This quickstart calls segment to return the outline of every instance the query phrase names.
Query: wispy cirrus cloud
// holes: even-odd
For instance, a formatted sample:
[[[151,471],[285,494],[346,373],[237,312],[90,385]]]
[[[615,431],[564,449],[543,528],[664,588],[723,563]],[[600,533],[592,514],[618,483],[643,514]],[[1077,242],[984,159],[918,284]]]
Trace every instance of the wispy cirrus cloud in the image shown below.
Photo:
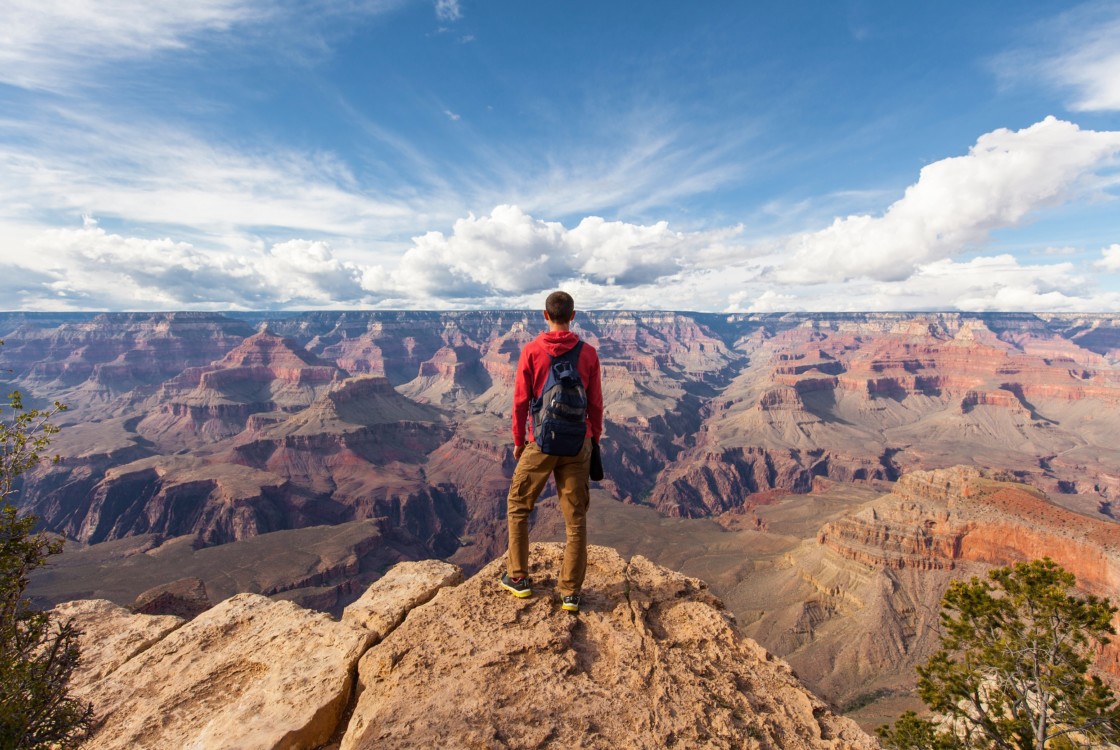
[[[746,185],[788,167],[817,135],[766,140],[747,111],[705,119],[650,86],[624,101],[514,91],[501,114],[455,91],[400,89],[409,100],[391,117],[366,87],[331,78],[326,66],[308,65],[348,46],[330,44],[354,26],[333,20],[374,17],[412,1],[419,22],[450,24],[464,16],[458,0],[208,0],[158,8],[135,0],[0,0],[0,147],[0,308],[81,309],[537,306],[540,293],[560,285],[576,292],[581,306],[705,309],[1089,309],[1120,305],[1099,283],[1120,271],[1115,245],[1087,260],[1084,245],[1062,262],[1025,262],[991,248],[991,236],[1035,220],[1053,206],[1115,197],[1120,132],[1094,132],[1051,117],[1028,128],[985,132],[967,154],[934,161],[899,198],[896,179],[860,178],[858,195],[833,182],[814,190],[800,185],[754,199]],[[1065,15],[1055,43],[1022,68],[1068,92],[1074,109],[1115,110],[1116,32],[1107,3],[1094,3]],[[274,86],[244,88],[251,75],[230,84],[246,101],[223,99],[204,87],[162,88],[161,83],[201,71],[216,77],[259,52],[277,56],[260,65]],[[321,96],[330,132],[282,141],[293,116],[304,134],[303,112],[249,105],[283,99],[292,61],[306,77],[299,95]],[[101,220],[78,228],[83,214]]]
[[[268,6],[246,0],[196,0],[186,3],[150,3],[143,0],[93,0],[89,2],[71,2],[67,0],[6,0],[3,4],[4,23],[0,27],[0,81],[19,87],[53,89],[70,85],[78,73],[86,68],[172,49],[183,49],[200,34],[227,31],[236,25],[260,20],[269,14]]]
[[[34,128],[34,120],[0,120],[0,178],[0,219],[15,223],[45,223],[86,214],[151,225],[189,227],[191,233],[222,240],[265,228],[281,228],[295,232],[361,236],[390,234],[411,227],[417,211],[403,199],[362,186],[345,164],[329,154],[308,154],[273,147],[248,152],[201,141],[191,133],[159,123],[125,123],[83,112],[55,109],[50,112],[51,128]]]
[[[1120,111],[1120,5],[1106,0],[1093,0],[1076,6],[1053,18],[1049,18],[1035,30],[1035,36],[1022,47],[1002,54],[993,60],[997,74],[1005,80],[1030,85],[1045,82],[1067,94],[1069,110],[1077,112]]]
[[[574,216],[648,211],[705,192],[741,177],[742,167],[721,159],[722,150],[700,148],[666,123],[663,133],[644,125],[617,146],[558,145],[547,159],[524,147],[500,153],[466,133],[462,146],[473,158],[449,163],[417,148],[406,136],[352,114],[353,121],[391,160],[371,171],[328,151],[308,153],[268,142],[219,143],[146,114],[127,119],[96,105],[81,107],[53,103],[31,105],[16,117],[0,113],[0,223],[25,226],[66,226],[84,214],[216,246],[234,247],[254,237],[333,236],[336,243],[355,245],[407,238],[434,227],[447,227],[471,210],[512,202],[539,216]],[[19,254],[18,242],[4,242],[0,251]],[[0,239],[12,235],[0,225]]]
[[[108,65],[124,71],[143,59],[169,55],[206,57],[215,41],[250,45],[268,38],[267,29],[297,28],[311,36],[324,17],[379,15],[414,0],[316,0],[310,5],[289,0],[210,0],[157,8],[136,0],[90,0],[79,4],[56,0],[7,0],[0,38],[0,81],[28,90],[19,107],[0,107],[0,257],[23,252],[13,227],[28,229],[68,226],[85,214],[149,237],[168,235],[209,247],[238,247],[257,238],[334,237],[336,246],[383,243],[450,226],[458,217],[510,202],[539,215],[564,218],[593,214],[641,216],[739,180],[750,165],[730,156],[750,139],[749,127],[715,145],[682,126],[686,117],[667,106],[623,114],[614,109],[584,117],[578,137],[504,141],[478,135],[456,109],[439,107],[455,127],[453,155],[440,155],[415,136],[384,122],[372,122],[339,94],[337,104],[347,125],[374,138],[364,142],[360,158],[327,145],[317,150],[286,145],[250,132],[239,139],[205,127],[188,110],[213,106],[198,92],[186,105],[161,88],[156,102],[98,96],[97,82]],[[434,7],[445,21],[463,16],[458,0],[438,0]]]
[[[304,34],[317,25],[341,18],[377,16],[398,8],[409,0],[314,0],[310,2],[249,0],[192,0],[188,2],[148,2],[144,0],[4,0],[0,5],[0,82],[27,89],[77,90],[88,84],[104,66],[175,52],[185,53],[208,38],[220,38],[233,31],[253,31],[270,26],[278,28],[295,17]],[[253,34],[242,34],[237,41],[242,44],[255,38]]]
[[[487,182],[478,193],[486,206],[511,202],[533,213],[561,216],[607,213],[638,217],[735,184],[773,155],[768,151],[754,148],[755,123],[743,122],[734,134],[713,133],[687,119],[670,106],[653,107],[639,106],[628,112],[613,111],[595,113],[579,126],[576,139],[497,147],[478,143],[472,165],[490,165]]]
[[[462,18],[462,12],[459,0],[436,0],[435,5],[435,10],[437,18],[443,22],[453,22]]]

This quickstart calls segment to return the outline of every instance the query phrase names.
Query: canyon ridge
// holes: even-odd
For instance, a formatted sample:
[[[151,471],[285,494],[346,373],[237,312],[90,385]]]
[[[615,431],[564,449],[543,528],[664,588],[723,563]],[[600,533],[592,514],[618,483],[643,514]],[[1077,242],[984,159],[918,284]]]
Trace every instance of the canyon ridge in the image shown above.
[[[1120,316],[932,313],[728,315],[626,311],[580,313],[576,328],[601,353],[606,409],[605,480],[595,486],[590,539],[705,579],[736,616],[741,630],[789,662],[808,686],[867,725],[898,711],[913,683],[913,669],[936,644],[936,604],[949,579],[1046,553],[1075,573],[1086,590],[1113,596],[1120,585],[1114,507],[1119,491]],[[56,564],[35,577],[31,591],[44,606],[76,599],[105,599],[151,613],[194,614],[248,591],[337,614],[401,560],[443,559],[473,575],[505,550],[504,498],[513,464],[509,429],[513,374],[520,348],[540,331],[539,312],[351,312],[301,313],[0,314],[0,380],[36,406],[58,400],[68,405],[52,448],[61,458],[24,476],[18,503],[71,542]],[[559,515],[546,497],[536,516],[534,539],[558,539]],[[1102,655],[1102,669],[1119,672],[1112,652]]]

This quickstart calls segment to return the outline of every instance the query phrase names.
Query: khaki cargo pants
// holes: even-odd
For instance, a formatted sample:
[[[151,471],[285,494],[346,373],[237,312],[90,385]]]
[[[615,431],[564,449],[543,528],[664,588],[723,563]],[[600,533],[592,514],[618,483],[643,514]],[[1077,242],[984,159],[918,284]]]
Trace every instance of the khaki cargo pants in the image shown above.
[[[566,542],[559,586],[561,596],[580,593],[585,575],[587,560],[586,514],[589,503],[589,475],[592,440],[587,438],[580,453],[571,457],[545,455],[533,441],[528,442],[515,470],[507,499],[507,511],[509,536],[508,573],[512,579],[528,575],[528,518],[550,475],[555,475],[560,507],[565,519],[566,531]]]

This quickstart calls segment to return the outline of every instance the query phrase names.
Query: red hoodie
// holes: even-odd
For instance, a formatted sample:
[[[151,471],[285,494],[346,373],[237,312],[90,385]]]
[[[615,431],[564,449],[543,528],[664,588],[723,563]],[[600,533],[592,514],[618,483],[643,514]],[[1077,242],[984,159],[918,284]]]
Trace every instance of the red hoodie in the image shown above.
[[[513,431],[515,445],[520,445],[533,438],[529,417],[531,402],[539,396],[547,379],[550,363],[550,356],[558,356],[574,348],[579,341],[578,335],[570,331],[549,331],[542,334],[525,346],[520,355],[515,381]],[[597,352],[590,344],[584,342],[577,365],[577,369],[588,398],[588,436],[598,440],[602,433],[603,409],[600,368]]]

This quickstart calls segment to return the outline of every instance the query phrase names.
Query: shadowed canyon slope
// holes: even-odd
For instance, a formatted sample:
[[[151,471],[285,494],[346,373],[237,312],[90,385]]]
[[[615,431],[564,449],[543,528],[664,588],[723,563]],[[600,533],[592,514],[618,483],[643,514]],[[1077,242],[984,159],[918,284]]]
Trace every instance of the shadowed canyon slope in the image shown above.
[[[628,562],[608,548],[590,548],[587,610],[576,618],[561,610],[550,591],[561,557],[560,545],[533,545],[536,597],[517,601],[495,585],[500,560],[463,584],[455,566],[437,562],[406,563],[391,570],[346,611],[341,621],[252,594],[234,596],[188,622],[175,617],[132,614],[105,601],[79,601],[61,605],[58,611],[82,626],[86,660],[75,684],[78,695],[92,702],[101,721],[89,748],[237,747],[244,749],[314,748],[333,740],[345,748],[531,748],[559,746],[656,748],[857,749],[878,746],[852,722],[834,715],[798,682],[789,667],[737,632],[732,619],[701,582],[656,566],[638,556]]]

